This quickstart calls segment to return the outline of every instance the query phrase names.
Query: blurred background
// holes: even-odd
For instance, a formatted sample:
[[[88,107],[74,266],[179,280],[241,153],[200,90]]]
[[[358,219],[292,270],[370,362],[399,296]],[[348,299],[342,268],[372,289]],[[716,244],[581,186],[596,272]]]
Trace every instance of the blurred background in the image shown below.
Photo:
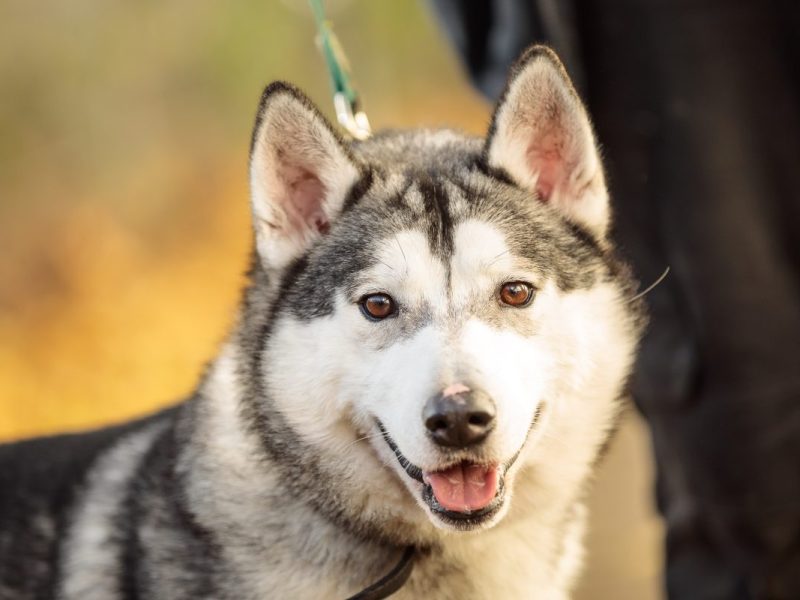
[[[332,118],[327,76],[315,46],[313,21],[305,0],[222,3],[199,0],[175,0],[160,3],[87,0],[45,4],[6,0],[0,5],[0,440],[93,427],[126,419],[169,405],[189,393],[228,328],[235,310],[250,243],[246,169],[250,130],[261,89],[273,79],[287,79],[300,87]],[[486,130],[490,108],[469,85],[426,3],[383,0],[328,1],[326,5],[350,61],[373,128],[446,125],[481,134]],[[629,414],[600,472],[593,496],[588,565],[578,599],[648,600],[660,597],[661,527],[652,507],[650,450],[646,432],[635,414]]]

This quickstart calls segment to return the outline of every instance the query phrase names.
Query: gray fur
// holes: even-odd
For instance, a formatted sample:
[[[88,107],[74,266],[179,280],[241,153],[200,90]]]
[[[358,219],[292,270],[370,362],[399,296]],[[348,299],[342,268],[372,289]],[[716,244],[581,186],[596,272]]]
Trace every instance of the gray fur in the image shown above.
[[[460,227],[473,222],[500,233],[508,249],[487,261],[508,260],[532,276],[544,298],[590,298],[602,288],[618,299],[633,298],[635,285],[607,238],[540,200],[487,160],[487,141],[448,130],[386,131],[362,142],[345,143],[304,96],[287,84],[274,84],[264,92],[254,131],[252,168],[256,187],[264,164],[286,197],[275,198],[275,187],[254,195],[255,248],[236,326],[191,398],[172,411],[122,429],[96,434],[71,475],[42,486],[21,484],[27,471],[18,469],[18,492],[0,492],[0,499],[30,507],[29,523],[38,523],[41,533],[31,537],[0,514],[0,597],[126,600],[136,598],[338,598],[357,592],[388,571],[408,543],[420,549],[416,569],[400,597],[481,598],[491,589],[500,597],[564,598],[576,572],[583,521],[582,494],[593,461],[612,427],[624,382],[624,370],[609,383],[608,419],[595,423],[596,439],[583,448],[565,489],[521,460],[515,467],[514,494],[499,525],[477,533],[442,532],[420,509],[390,454],[371,429],[375,425],[353,406],[342,410],[320,435],[301,426],[278,383],[287,377],[281,355],[298,351],[281,345],[285,327],[322,328],[356,303],[369,273],[382,266],[401,279],[413,249],[402,247],[408,232],[424,235],[430,260],[442,265],[442,297],[451,310],[428,298],[404,303],[398,316],[371,330],[368,342],[376,353],[386,352],[434,327],[457,339],[462,326],[471,320],[526,340],[557,329],[557,324],[536,322],[476,287],[466,299],[455,299],[450,286]],[[619,320],[608,326],[627,344],[620,360],[625,364],[643,322],[639,301],[612,307]],[[40,454],[39,446],[0,447],[0,468]],[[292,211],[291,194],[303,194],[304,203],[323,193],[319,209],[304,222]],[[546,437],[549,422],[560,417],[548,398],[548,410],[531,420],[530,438]],[[316,376],[326,365],[292,363],[297,379]],[[395,240],[399,263],[386,264],[379,253]],[[487,461],[492,453],[483,449],[450,455]],[[346,194],[335,195],[336,176],[343,171],[349,177]],[[334,339],[301,339],[311,354]],[[70,449],[78,440],[60,438],[47,444]],[[455,367],[441,376],[470,378]],[[279,248],[282,258],[262,253],[265,247]],[[525,64],[515,67],[514,77],[525,76]],[[375,486],[361,476],[373,471]],[[47,497],[64,499],[55,506]]]

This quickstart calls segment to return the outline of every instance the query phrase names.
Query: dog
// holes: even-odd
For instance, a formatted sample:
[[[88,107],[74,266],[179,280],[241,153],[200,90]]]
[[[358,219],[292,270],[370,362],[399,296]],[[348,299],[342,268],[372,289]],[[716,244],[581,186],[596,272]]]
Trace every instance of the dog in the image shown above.
[[[555,52],[537,45],[527,50],[513,67],[485,139],[446,130],[385,131],[359,142],[346,142],[302,93],[287,83],[273,83],[263,92],[251,141],[250,177],[254,240],[249,277],[234,328],[189,400],[139,421],[89,433],[28,440],[0,447],[0,598],[61,600],[332,598],[526,598],[567,599],[581,567],[587,483],[618,419],[645,314],[632,276],[609,240],[611,212],[601,161],[588,115]]]

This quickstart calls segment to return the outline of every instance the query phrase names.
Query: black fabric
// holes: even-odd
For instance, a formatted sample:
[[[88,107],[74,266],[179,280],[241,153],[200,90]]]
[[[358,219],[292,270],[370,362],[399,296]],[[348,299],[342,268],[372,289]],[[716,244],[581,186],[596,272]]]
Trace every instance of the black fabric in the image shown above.
[[[581,87],[583,79],[577,54],[577,44],[570,2],[558,0],[519,1],[515,0],[436,0],[431,3],[443,27],[456,47],[474,83],[487,97],[494,98],[500,94],[505,83],[509,61],[515,59],[535,39],[556,49],[564,62],[577,86]]]
[[[572,0],[584,92],[602,145],[615,207],[615,235],[645,284],[655,280],[668,264],[673,272],[648,297],[652,316],[633,384],[636,401],[650,424],[658,467],[658,501],[667,523],[667,586],[670,599],[800,598],[800,38],[800,4],[794,0]],[[502,72],[515,57],[509,54],[494,61]],[[548,40],[547,32],[527,42]]]

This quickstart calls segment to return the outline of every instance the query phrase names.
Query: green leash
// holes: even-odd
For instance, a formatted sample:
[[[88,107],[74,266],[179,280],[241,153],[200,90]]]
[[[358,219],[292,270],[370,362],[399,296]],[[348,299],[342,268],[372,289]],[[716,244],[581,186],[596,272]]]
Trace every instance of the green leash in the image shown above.
[[[348,63],[342,47],[334,33],[330,22],[325,15],[322,0],[309,0],[315,19],[318,31],[317,43],[325,61],[329,73],[333,94],[334,106],[339,123],[343,126],[352,137],[359,140],[365,139],[371,135],[370,125],[366,115],[360,108],[359,97],[352,85]]]

